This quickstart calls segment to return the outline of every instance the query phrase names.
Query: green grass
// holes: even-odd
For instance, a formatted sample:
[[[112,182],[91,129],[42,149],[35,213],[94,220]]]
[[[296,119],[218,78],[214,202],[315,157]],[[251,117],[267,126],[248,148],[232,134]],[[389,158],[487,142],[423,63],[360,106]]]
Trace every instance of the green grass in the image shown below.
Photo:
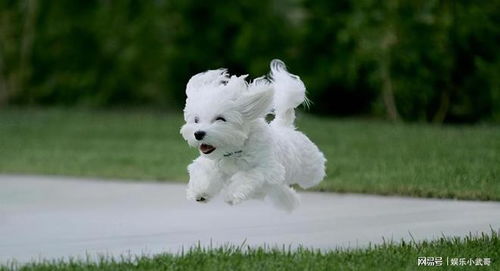
[[[329,191],[392,194],[425,197],[439,197],[490,200],[500,200],[500,127],[491,125],[461,126],[435,126],[424,124],[392,124],[387,122],[349,119],[330,119],[301,114],[297,123],[298,127],[317,143],[328,159],[327,171],[328,177],[315,189]],[[178,132],[183,120],[180,113],[132,111],[101,111],[49,109],[5,109],[0,112],[0,173],[50,174],[148,180],[187,181],[186,165],[197,156],[197,151],[188,147]]]
[[[152,257],[124,257],[121,261],[103,258],[99,261],[49,261],[32,263],[22,266],[13,265],[0,267],[0,271],[11,269],[40,271],[75,270],[202,270],[323,270],[500,270],[500,237],[493,231],[491,235],[471,236],[463,238],[442,238],[431,242],[409,243],[388,243],[363,249],[343,250],[336,250],[324,252],[302,248],[297,250],[281,249],[252,248],[230,247],[214,249],[195,248],[184,253],[175,255],[169,254],[163,254]],[[491,258],[491,266],[451,266],[451,258],[466,258],[464,259]],[[442,257],[444,266],[436,267],[424,267],[416,265],[418,257]]]

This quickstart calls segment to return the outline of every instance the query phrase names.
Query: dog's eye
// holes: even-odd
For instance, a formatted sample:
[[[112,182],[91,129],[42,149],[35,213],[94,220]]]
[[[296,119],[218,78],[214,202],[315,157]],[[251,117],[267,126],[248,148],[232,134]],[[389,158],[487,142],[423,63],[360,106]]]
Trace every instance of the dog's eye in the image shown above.
[[[226,119],[220,116],[216,118],[215,121],[221,121],[226,122]]]
[[[194,122],[197,123],[199,122],[199,118],[197,116],[194,118]]]

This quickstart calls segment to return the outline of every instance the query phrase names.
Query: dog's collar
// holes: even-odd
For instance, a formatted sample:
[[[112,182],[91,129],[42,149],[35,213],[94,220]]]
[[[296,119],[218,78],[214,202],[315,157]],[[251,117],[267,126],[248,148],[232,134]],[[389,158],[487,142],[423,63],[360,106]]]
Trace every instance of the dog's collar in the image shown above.
[[[244,151],[241,150],[237,150],[239,151],[229,152],[223,155],[225,157],[229,157],[235,154],[240,154]]]

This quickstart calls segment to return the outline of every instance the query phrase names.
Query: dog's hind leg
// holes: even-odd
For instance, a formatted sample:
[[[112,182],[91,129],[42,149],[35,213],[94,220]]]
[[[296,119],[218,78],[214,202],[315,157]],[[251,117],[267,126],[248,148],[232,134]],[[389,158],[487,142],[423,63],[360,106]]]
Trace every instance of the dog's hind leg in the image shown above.
[[[269,198],[274,205],[279,208],[290,212],[296,208],[300,205],[300,198],[297,192],[292,188],[286,185],[271,185],[268,194]]]
[[[264,174],[258,169],[247,171],[242,171],[238,172],[231,177],[229,181],[229,185],[224,189],[225,198],[225,202],[231,205],[238,204],[245,200],[258,197],[259,193],[264,185]]]

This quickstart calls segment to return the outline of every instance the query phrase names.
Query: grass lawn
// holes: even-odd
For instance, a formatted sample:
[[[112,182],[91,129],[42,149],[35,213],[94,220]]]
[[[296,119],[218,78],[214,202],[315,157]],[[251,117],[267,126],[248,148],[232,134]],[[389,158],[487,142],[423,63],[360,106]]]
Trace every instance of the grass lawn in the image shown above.
[[[379,121],[322,118],[301,114],[296,125],[317,143],[328,159],[328,177],[315,189],[327,191],[352,192],[406,195],[424,197],[440,197],[489,200],[500,200],[500,127],[488,125],[464,126],[435,126],[424,124],[395,124]],[[13,108],[0,110],[0,173],[49,174],[149,180],[187,181],[186,165],[197,156],[197,150],[188,147],[179,134],[179,128],[183,122],[181,114],[161,112],[42,109],[23,109]]]
[[[364,249],[330,251],[331,252],[322,252],[306,249],[299,249],[294,251],[279,249],[274,250],[261,248],[243,249],[232,247],[216,249],[206,249],[196,248],[179,255],[166,254],[150,257],[124,258],[122,262],[109,259],[103,259],[97,262],[74,261],[70,262],[53,261],[34,263],[15,268],[19,270],[47,271],[66,270],[203,270],[325,270],[500,270],[500,239],[496,233],[492,232],[492,234],[472,237],[448,239],[442,238],[436,241],[416,243],[386,244]],[[419,257],[442,257],[442,266],[426,267],[416,265]],[[488,258],[492,261],[489,266],[471,265],[470,258],[477,262],[476,258]],[[464,258],[465,262],[469,261],[466,265],[460,266],[453,265],[457,260],[460,265],[460,258]],[[0,266],[0,271],[13,269],[17,266]]]

